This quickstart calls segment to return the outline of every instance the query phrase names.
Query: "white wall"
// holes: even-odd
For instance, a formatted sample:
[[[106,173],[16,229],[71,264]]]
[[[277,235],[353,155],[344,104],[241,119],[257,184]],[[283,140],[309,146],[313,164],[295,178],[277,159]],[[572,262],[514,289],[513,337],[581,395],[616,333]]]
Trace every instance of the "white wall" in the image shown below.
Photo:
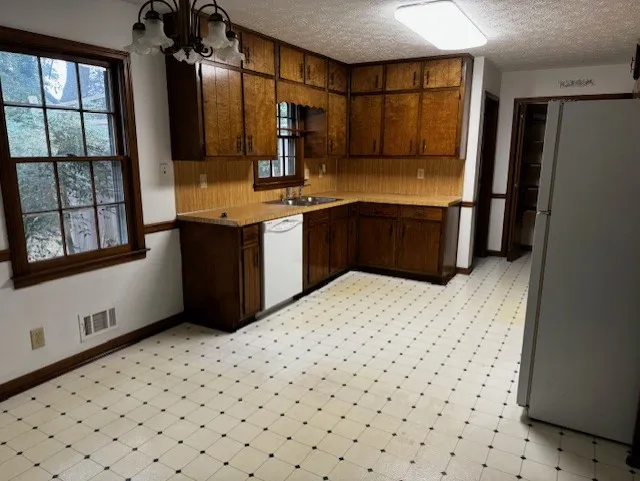
[[[485,90],[497,96],[500,92],[501,73],[490,61],[483,57],[479,57],[474,60],[470,105],[468,140],[463,183],[463,201],[472,202],[477,201],[478,185],[478,178],[480,170],[480,160],[482,142]],[[473,252],[475,231],[476,207],[461,207],[459,239],[457,258],[457,267],[464,268],[471,267],[473,260]]]
[[[493,193],[506,194],[508,173],[514,102],[515,98],[604,94],[609,93],[631,93],[634,83],[629,71],[629,64],[608,65],[564,68],[529,71],[503,72],[500,93],[500,103],[495,170],[493,184]],[[505,199],[492,199],[488,248],[497,251],[501,249],[501,245],[505,205]],[[560,80],[593,79],[594,85],[583,87],[560,88]]]
[[[13,290],[10,263],[0,263],[0,383],[4,382],[104,342],[114,337],[182,312],[181,266],[178,231],[174,230],[146,236],[147,247],[151,249],[146,259],[50,282],[24,289]],[[176,214],[172,174],[161,179],[159,162],[171,163],[164,57],[132,57],[132,69],[144,218],[145,224],[174,219]],[[137,6],[118,0],[0,0],[0,25],[118,49],[130,42],[130,29],[137,16]],[[116,306],[120,328],[83,344],[79,342],[78,315],[96,312],[110,306]],[[47,344],[45,348],[31,352],[28,330],[44,325]],[[0,250],[8,248],[3,210],[0,203]]]

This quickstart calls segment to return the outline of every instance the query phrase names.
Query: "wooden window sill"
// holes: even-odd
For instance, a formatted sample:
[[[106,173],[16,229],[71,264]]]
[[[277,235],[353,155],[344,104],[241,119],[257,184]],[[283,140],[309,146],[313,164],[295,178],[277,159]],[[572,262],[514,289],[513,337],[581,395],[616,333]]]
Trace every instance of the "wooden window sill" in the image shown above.
[[[270,190],[279,189],[290,187],[302,187],[305,182],[304,179],[296,178],[291,179],[268,181],[263,181],[259,183],[254,183],[254,191]]]
[[[79,262],[74,262],[67,265],[45,270],[30,273],[12,278],[15,289],[28,287],[45,282],[75,275],[117,265],[146,258],[148,247],[134,251],[126,252],[90,260]]]

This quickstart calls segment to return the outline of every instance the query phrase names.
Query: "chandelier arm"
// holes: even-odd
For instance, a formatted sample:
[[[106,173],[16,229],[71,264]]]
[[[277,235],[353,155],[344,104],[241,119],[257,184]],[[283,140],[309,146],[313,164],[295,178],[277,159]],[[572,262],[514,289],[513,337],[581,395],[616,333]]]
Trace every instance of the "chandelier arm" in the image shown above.
[[[178,10],[176,4],[175,8],[165,0],[147,0],[141,7],[138,14],[138,22],[142,22],[142,14],[147,7],[150,6],[153,11],[153,4],[154,2],[158,2],[164,4],[169,7],[169,8],[173,14],[174,13]],[[174,4],[175,6],[175,0],[173,0]]]
[[[214,7],[216,10],[216,12],[220,11],[226,16],[227,22],[231,30],[233,26],[229,16],[227,12],[221,7],[216,3],[218,2],[214,0],[214,3],[211,3],[205,4],[198,8],[196,12],[197,17],[199,18],[201,12],[206,8],[210,7]],[[194,8],[196,4],[198,0],[194,0]]]

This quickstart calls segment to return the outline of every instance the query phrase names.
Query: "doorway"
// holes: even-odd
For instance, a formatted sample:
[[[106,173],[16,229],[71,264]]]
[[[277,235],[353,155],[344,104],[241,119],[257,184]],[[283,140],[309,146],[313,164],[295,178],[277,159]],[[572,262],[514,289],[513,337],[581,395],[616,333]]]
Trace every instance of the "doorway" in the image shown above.
[[[489,222],[491,206],[491,199],[495,159],[497,133],[499,104],[499,99],[491,93],[485,91],[484,105],[483,132],[481,147],[480,163],[478,184],[479,188],[478,197],[478,205],[476,227],[474,243],[474,256],[479,257],[486,257],[488,249]]]

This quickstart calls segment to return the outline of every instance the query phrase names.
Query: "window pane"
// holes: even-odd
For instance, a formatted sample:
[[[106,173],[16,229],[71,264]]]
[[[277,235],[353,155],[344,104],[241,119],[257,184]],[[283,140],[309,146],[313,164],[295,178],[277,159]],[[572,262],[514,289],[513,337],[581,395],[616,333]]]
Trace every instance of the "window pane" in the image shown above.
[[[279,105],[279,116],[284,117],[286,117],[288,113],[288,104],[285,102],[281,102]]]
[[[71,155],[80,156],[84,156],[84,151],[81,122],[79,112],[47,109],[47,115],[49,128],[51,151],[51,156],[66,156]]]
[[[38,66],[37,57],[28,55],[5,52],[0,52],[0,82],[2,85],[2,94],[4,102],[9,102],[41,105],[41,87]]]
[[[58,173],[61,199],[63,207],[71,207],[88,206],[93,205],[93,194],[92,190],[90,166],[88,162],[58,162]]]
[[[97,203],[102,204],[120,202],[124,201],[122,170],[121,161],[97,161],[93,162],[94,176]]]
[[[283,175],[282,166],[282,161],[280,158],[279,160],[275,160],[271,161],[272,165],[273,178],[274,177],[279,177]]]
[[[113,135],[111,126],[112,116],[107,114],[84,113],[85,132],[87,147],[87,155],[92,156],[105,156],[114,155]]]
[[[286,159],[286,175],[295,175],[295,157],[290,157]]]
[[[33,262],[59,257],[64,255],[62,240],[62,235],[60,229],[60,218],[58,212],[41,214],[29,214],[23,216],[27,249],[28,261]]]
[[[259,161],[258,162],[258,177],[261,178],[269,178],[271,175],[270,165],[270,161],[268,160],[261,160]]]
[[[74,108],[79,108],[79,104],[78,87],[75,63],[57,59],[41,58],[42,75],[44,84],[45,96],[45,102],[47,106],[56,106]]]
[[[43,110],[38,108],[5,107],[5,115],[11,157],[43,157],[48,155],[44,122]]]
[[[16,166],[21,204],[23,213],[53,210],[58,209],[58,200],[53,163],[44,163],[31,162],[27,163],[18,163]]]
[[[111,110],[107,69],[102,67],[79,64],[81,92],[82,98],[82,109],[91,110],[110,111]]]
[[[128,243],[127,236],[126,217],[124,204],[117,205],[98,207],[98,217],[100,236],[100,247],[105,248],[113,247]]]
[[[63,215],[66,245],[68,254],[73,254],[95,250],[97,249],[97,236],[95,222],[95,214],[93,208],[88,209],[84,209],[68,211],[63,211]]]

